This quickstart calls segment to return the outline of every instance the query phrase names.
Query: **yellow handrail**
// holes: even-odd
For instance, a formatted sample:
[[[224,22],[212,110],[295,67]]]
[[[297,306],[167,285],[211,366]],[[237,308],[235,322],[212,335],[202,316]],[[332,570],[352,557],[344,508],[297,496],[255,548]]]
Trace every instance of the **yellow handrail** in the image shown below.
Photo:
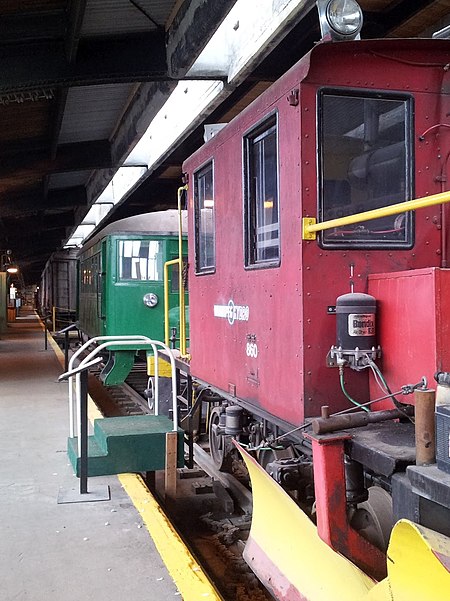
[[[180,319],[180,351],[182,356],[186,356],[186,326],[185,303],[185,293],[183,277],[183,260],[182,237],[183,232],[182,227],[182,219],[181,200],[183,192],[188,190],[188,185],[183,186],[178,188],[177,199],[178,203],[179,225],[179,263],[179,297]]]
[[[306,217],[302,219],[302,238],[305,240],[316,240],[316,232],[342,226],[371,220],[377,218],[393,215],[438,204],[442,204],[450,202],[450,191],[446,191],[441,193],[387,206],[372,210],[318,223],[314,217]]]
[[[181,268],[180,264],[180,260],[181,259],[178,258],[165,262],[164,267],[164,322],[165,340],[165,344],[169,347],[169,275],[168,277],[169,270],[169,266],[177,264],[179,266],[179,270]],[[180,322],[182,321],[180,317]],[[180,326],[181,327],[181,322]]]
[[[181,198],[182,192],[188,189],[187,185],[178,188],[178,203],[179,225],[179,231],[178,258],[165,262],[164,267],[164,316],[165,324],[164,328],[165,338],[165,344],[169,347],[169,266],[178,264],[179,268],[178,278],[179,286],[179,302],[180,324],[180,351],[182,356],[186,356],[186,338],[185,291],[183,279],[183,260],[182,237],[183,233],[182,226]]]

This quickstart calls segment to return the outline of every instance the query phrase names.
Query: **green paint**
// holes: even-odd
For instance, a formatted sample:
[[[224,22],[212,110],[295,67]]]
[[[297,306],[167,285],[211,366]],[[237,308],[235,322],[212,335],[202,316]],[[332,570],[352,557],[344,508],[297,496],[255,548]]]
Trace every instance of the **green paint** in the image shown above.
[[[123,383],[133,367],[135,355],[135,351],[126,350],[122,351],[111,351],[110,358],[101,372],[100,377],[105,386],[118,385]]]
[[[173,422],[164,416],[129,416],[99,419],[94,421],[94,436],[88,436],[88,476],[109,475],[130,472],[142,472],[160,470],[165,468],[165,441],[166,433],[173,430]],[[77,438],[68,438],[68,456],[75,472],[78,477],[80,460],[77,456]],[[184,467],[184,450],[183,431],[178,429],[178,467]]]

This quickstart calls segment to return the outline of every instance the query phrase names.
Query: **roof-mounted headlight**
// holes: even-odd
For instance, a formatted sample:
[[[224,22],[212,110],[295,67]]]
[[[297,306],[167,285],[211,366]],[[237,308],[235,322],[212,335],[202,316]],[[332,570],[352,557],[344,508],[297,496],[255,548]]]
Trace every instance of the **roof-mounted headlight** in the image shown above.
[[[322,37],[330,35],[332,39],[355,39],[359,37],[363,22],[363,15],[360,7],[356,0],[317,0]]]

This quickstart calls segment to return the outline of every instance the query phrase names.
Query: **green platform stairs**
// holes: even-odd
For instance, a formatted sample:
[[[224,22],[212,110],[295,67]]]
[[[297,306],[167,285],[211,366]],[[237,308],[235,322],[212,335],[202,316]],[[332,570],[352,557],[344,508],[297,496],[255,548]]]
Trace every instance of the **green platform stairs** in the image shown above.
[[[88,477],[110,475],[129,472],[141,472],[161,470],[165,468],[166,452],[166,433],[173,431],[173,422],[164,416],[141,415],[131,416],[95,419],[94,424],[94,435],[88,437]],[[68,456],[76,475],[80,476],[80,461],[77,448],[77,438],[68,438]],[[183,430],[178,429],[177,436],[177,467],[184,467],[184,449]]]

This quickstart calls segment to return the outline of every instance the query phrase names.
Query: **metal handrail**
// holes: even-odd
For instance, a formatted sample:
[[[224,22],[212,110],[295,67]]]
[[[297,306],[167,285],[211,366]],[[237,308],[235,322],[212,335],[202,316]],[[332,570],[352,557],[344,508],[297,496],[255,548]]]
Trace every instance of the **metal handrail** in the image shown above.
[[[58,381],[63,381],[78,374],[103,361],[103,357],[97,357],[97,358],[83,365],[80,364],[79,366],[71,370],[69,370],[62,374],[58,377]]]
[[[80,429],[78,438],[77,455],[80,460],[80,495],[88,494],[88,488],[87,484],[88,478],[88,412],[87,408],[88,388],[88,377],[87,370],[104,359],[98,356],[96,359],[83,365],[62,374],[57,380],[62,381],[66,379],[70,381],[73,376],[80,377],[81,381],[80,402]]]
[[[182,262],[181,258],[171,260],[164,262],[164,324],[165,344],[169,345],[169,274],[169,266],[178,264],[180,273],[182,269]],[[180,331],[181,329],[181,311],[180,313]],[[181,349],[181,331],[180,333],[180,351]]]
[[[155,358],[155,415],[159,415],[159,375],[158,354],[157,347],[159,346],[167,352],[171,365],[172,395],[173,421],[173,431],[177,431],[178,427],[177,400],[177,390],[175,360],[172,350],[168,346],[162,342],[142,335],[132,335],[128,336],[100,336],[91,339],[76,351],[69,362],[69,372],[73,371],[73,363],[77,356],[90,345],[102,340],[106,341],[95,347],[80,363],[78,368],[83,368],[101,351],[113,346],[128,346],[132,343],[139,343],[139,347],[148,346],[152,348]],[[80,373],[75,373],[76,381],[75,387],[76,397],[76,414],[78,442],[78,449],[80,452],[80,429],[81,425],[80,414],[81,401],[80,396],[80,390],[81,386]],[[73,401],[72,376],[69,376],[69,422],[70,436],[73,437],[75,429],[74,420]]]
[[[72,369],[75,361],[83,351],[100,340],[120,340],[125,339],[131,342],[138,340],[142,340],[144,337],[140,335],[131,335],[127,336],[99,336],[90,339],[75,351],[69,361],[68,367],[69,371]],[[73,380],[70,376],[68,380],[69,384],[69,433],[70,437],[74,437],[74,433],[75,429],[74,425]],[[78,398],[77,403],[78,405]]]
[[[77,322],[74,322],[69,325],[55,333],[55,335],[59,335],[64,334],[64,356],[65,358],[64,367],[67,372],[69,364],[69,332],[75,329],[79,331]]]
[[[302,240],[316,240],[316,232],[351,224],[363,222],[382,217],[384,217],[439,204],[450,202],[450,191],[444,192],[383,207],[355,214],[318,223],[314,217],[306,217],[302,219]]]
[[[53,330],[51,331],[55,332],[56,328],[56,323],[57,319],[56,318],[56,314],[57,310],[75,313],[76,312],[74,309],[63,307],[58,307],[53,305],[52,308],[52,326]]]
[[[178,244],[179,260],[180,262],[178,275],[179,285],[179,296],[180,318],[180,351],[182,356],[186,356],[186,325],[185,302],[185,290],[183,278],[183,260],[182,237],[183,233],[182,224],[182,217],[181,200],[183,192],[187,190],[189,186],[185,185],[178,188],[177,195],[177,203],[179,222],[179,231]]]
[[[183,239],[182,216],[181,201],[182,193],[188,189],[187,185],[178,188],[177,197],[178,216],[179,220],[178,245],[178,258],[165,262],[164,267],[164,306],[165,324],[164,328],[165,340],[165,344],[169,345],[169,287],[168,268],[172,265],[178,264],[179,268],[178,274],[180,329],[180,350],[182,358],[187,356],[186,339],[186,317],[185,294],[185,288],[183,278],[183,251],[182,247]]]

